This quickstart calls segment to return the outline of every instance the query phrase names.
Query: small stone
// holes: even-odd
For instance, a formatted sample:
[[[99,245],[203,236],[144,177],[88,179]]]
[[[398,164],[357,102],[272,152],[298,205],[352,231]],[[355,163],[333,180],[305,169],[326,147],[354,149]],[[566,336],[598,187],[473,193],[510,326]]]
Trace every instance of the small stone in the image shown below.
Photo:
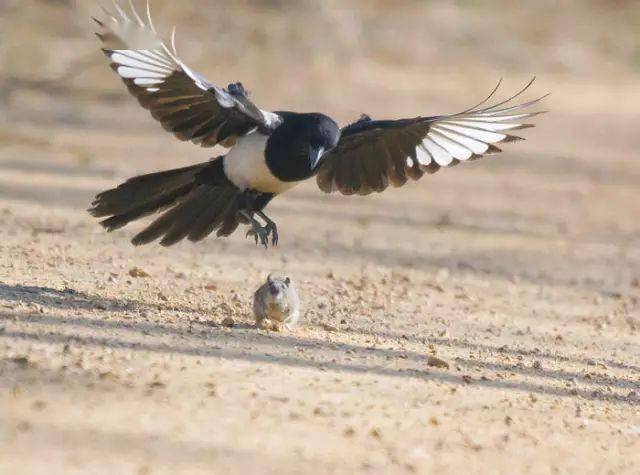
[[[315,416],[324,417],[328,417],[332,415],[331,411],[327,408],[322,406],[319,406],[314,409],[313,413]]]
[[[463,375],[462,377],[462,381],[466,384],[471,384],[473,381],[472,377],[468,375]]]
[[[373,428],[370,432],[371,437],[372,437],[379,440],[382,438],[382,434],[379,428]]]
[[[344,430],[343,435],[346,437],[352,437],[354,436],[356,432],[354,428],[352,427],[348,427]]]
[[[532,367],[537,370],[541,370],[542,368],[542,364],[539,360],[535,360],[532,366]]]
[[[25,368],[29,366],[30,364],[28,357],[24,356],[19,356],[11,359],[12,362],[21,368]]]
[[[150,274],[144,270],[138,267],[134,267],[129,270],[128,274],[132,277],[137,278],[146,278],[150,277]]]
[[[222,325],[228,328],[231,328],[235,326],[236,324],[235,320],[233,317],[229,316],[223,319],[221,323],[222,323]]]
[[[339,328],[333,325],[328,323],[323,322],[319,324],[320,327],[326,331],[333,332],[338,332],[339,330]]]
[[[427,362],[428,366],[433,367],[445,369],[449,369],[450,368],[450,364],[446,361],[437,357],[433,356],[430,355],[427,360]]]

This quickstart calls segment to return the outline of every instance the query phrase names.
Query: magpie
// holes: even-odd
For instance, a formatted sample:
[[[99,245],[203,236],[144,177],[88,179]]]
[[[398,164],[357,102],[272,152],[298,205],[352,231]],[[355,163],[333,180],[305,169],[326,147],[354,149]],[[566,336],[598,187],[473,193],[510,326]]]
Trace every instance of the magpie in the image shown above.
[[[93,216],[104,218],[100,224],[110,232],[146,216],[162,212],[153,222],[132,239],[134,245],[146,244],[159,239],[162,246],[170,246],[186,238],[196,243],[214,232],[219,236],[229,236],[242,224],[249,226],[247,234],[266,247],[278,244],[278,228],[263,211],[274,197],[313,177],[322,192],[365,195],[385,190],[390,185],[398,187],[444,168],[502,151],[496,144],[524,140],[510,131],[534,127],[524,120],[542,113],[529,110],[546,96],[531,101],[514,103],[533,83],[535,77],[520,91],[506,100],[487,106],[500,87],[501,80],[488,97],[475,106],[457,114],[394,120],[374,120],[363,114],[359,120],[342,128],[325,114],[262,110],[251,101],[243,85],[238,82],[223,88],[209,82],[179,59],[175,44],[175,27],[169,43],[162,42],[152,21],[148,2],[144,20],[129,0],[130,11],[126,11],[114,0],[115,13],[104,9],[105,18],[94,20],[99,28],[97,34],[112,68],[143,107],[167,130],[183,141],[190,141],[203,147],[221,146],[228,149],[227,153],[200,164],[134,177],[114,188],[97,195],[89,211]]]

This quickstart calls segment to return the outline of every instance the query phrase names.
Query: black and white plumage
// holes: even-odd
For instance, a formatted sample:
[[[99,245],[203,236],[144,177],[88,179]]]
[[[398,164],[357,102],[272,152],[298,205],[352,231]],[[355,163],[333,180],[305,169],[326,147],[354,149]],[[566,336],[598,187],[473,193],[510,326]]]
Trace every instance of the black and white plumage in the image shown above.
[[[112,66],[129,90],[162,126],[182,141],[191,141],[204,147],[219,145],[230,148],[227,154],[198,165],[136,177],[97,196],[90,211],[94,216],[107,218],[101,224],[110,231],[158,211],[165,212],[132,240],[137,246],[160,238],[163,245],[171,245],[185,238],[198,241],[215,231],[219,237],[231,235],[241,223],[250,225],[249,233],[266,246],[279,240],[276,225],[262,211],[273,197],[314,176],[322,191],[364,195],[385,190],[390,184],[396,187],[446,167],[501,151],[496,144],[522,140],[511,131],[532,127],[526,120],[540,113],[529,110],[542,99],[511,105],[534,81],[512,97],[493,106],[484,106],[496,94],[499,84],[486,100],[459,114],[396,120],[373,120],[367,116],[341,129],[330,117],[318,113],[304,114],[283,111],[271,112],[261,110],[250,99],[241,83],[230,84],[226,89],[210,83],[183,63],[176,52],[174,31],[170,47],[161,41],[153,25],[147,3],[147,19],[143,20],[130,2],[130,13],[115,3],[116,14],[105,11],[106,19],[96,21],[100,28],[98,33]]]

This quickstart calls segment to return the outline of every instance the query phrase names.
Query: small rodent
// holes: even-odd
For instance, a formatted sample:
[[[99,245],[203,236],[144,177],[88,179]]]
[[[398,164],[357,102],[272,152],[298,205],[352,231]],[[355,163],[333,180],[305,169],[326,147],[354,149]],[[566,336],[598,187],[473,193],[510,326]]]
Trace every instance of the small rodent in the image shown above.
[[[300,315],[300,302],[297,291],[293,282],[289,277],[284,277],[274,276],[270,274],[264,284],[256,290],[254,296],[253,309],[257,328],[268,330],[279,331],[282,324],[288,331],[297,325]]]

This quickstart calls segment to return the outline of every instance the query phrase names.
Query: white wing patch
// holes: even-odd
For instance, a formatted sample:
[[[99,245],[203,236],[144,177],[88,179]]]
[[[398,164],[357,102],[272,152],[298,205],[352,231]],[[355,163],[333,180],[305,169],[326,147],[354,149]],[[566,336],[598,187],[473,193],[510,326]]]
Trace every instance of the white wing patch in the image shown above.
[[[149,92],[159,92],[159,87],[170,76],[175,72],[179,70],[180,65],[176,62],[171,63],[172,59],[161,50],[140,50],[136,51],[128,50],[115,50],[111,55],[110,59],[115,66],[115,70],[121,78],[132,79],[135,85],[145,88]]]
[[[175,72],[183,71],[189,75],[194,76],[178,59],[175,47],[174,37],[172,37],[172,49],[169,49],[157,34],[150,15],[149,3],[147,3],[147,19],[146,24],[130,2],[131,11],[133,19],[114,1],[114,6],[118,12],[117,16],[105,11],[111,21],[109,27],[99,20],[95,20],[103,29],[99,36],[104,43],[115,70],[121,78],[133,80],[134,85],[145,88],[149,92],[157,92],[166,79]],[[203,81],[197,80],[195,84],[207,91],[207,87],[203,87]]]
[[[109,27],[99,20],[95,21],[105,30],[98,35],[104,43],[115,70],[121,78],[133,80],[134,84],[144,88],[149,92],[156,92],[160,90],[160,85],[175,72],[183,72],[203,91],[213,91],[220,106],[226,108],[233,108],[236,104],[232,96],[226,91],[210,83],[186,65],[179,59],[175,45],[175,29],[173,30],[169,48],[159,37],[152,21],[148,1],[147,5],[147,19],[145,23],[130,2],[133,19],[114,1],[118,16],[105,11],[111,20]]]
[[[509,107],[500,108],[526,90],[533,83],[533,79],[524,89],[514,96],[496,105],[482,109],[477,109],[494,95],[500,83],[487,99],[472,109],[461,113],[434,119],[426,135],[421,143],[415,149],[417,161],[423,171],[430,165],[448,166],[458,161],[466,161],[493,151],[501,151],[494,145],[502,142],[521,140],[523,138],[506,133],[509,131],[533,127],[521,121],[543,112],[513,113],[538,103],[542,98],[527,103]]]
[[[276,127],[280,124],[281,124],[283,120],[281,116],[275,113],[267,111],[260,109],[262,110],[260,110],[263,115],[265,119],[265,121],[268,127]]]

